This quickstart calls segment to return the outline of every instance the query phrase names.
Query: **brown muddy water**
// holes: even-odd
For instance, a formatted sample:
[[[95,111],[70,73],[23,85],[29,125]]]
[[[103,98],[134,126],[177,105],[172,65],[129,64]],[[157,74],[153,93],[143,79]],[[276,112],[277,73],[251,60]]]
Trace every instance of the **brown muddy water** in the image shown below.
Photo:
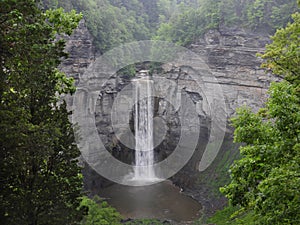
[[[141,219],[141,218],[167,220],[172,220],[178,222],[191,221],[195,220],[201,216],[201,205],[196,201],[180,192],[180,189],[174,186],[168,180],[163,182],[146,186],[127,186],[116,184],[104,189],[100,189],[100,197],[104,198],[107,202],[118,210],[124,218]]]

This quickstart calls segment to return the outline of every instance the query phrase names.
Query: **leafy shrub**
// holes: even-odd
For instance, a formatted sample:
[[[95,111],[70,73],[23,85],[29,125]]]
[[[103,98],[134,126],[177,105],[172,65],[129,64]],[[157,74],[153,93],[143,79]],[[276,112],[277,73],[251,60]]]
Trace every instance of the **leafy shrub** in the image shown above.
[[[97,196],[96,196],[92,199],[89,198],[85,196],[86,197],[82,197],[82,200],[80,204],[79,209],[83,209],[87,211],[86,214],[81,222],[82,225],[116,225],[120,224],[121,219],[121,215],[117,212],[115,208],[109,206],[107,202],[103,201]]]

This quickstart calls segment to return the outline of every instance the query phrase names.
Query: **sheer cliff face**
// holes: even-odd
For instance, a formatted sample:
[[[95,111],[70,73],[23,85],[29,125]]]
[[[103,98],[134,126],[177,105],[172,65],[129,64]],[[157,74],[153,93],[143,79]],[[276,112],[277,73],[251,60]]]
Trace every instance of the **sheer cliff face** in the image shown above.
[[[195,43],[188,48],[197,54],[204,60],[222,88],[226,107],[217,113],[225,114],[228,119],[234,114],[236,108],[245,105],[257,110],[263,105],[270,82],[278,79],[270,74],[266,74],[260,67],[261,59],[257,58],[256,54],[264,51],[264,47],[269,41],[269,37],[244,32],[240,30],[213,30],[209,31]],[[214,202],[222,202],[215,194],[219,186],[224,184],[228,167],[238,153],[237,146],[232,144],[232,129],[227,125],[225,140],[217,157],[210,167],[204,172],[199,172],[199,164],[208,140],[207,139],[211,131],[211,118],[205,98],[205,93],[198,89],[194,82],[190,77],[190,70],[186,69],[184,65],[164,64],[161,72],[153,77],[162,77],[171,82],[157,83],[157,90],[171,92],[177,89],[183,89],[195,105],[196,110],[201,121],[201,130],[197,147],[193,157],[185,167],[172,178],[173,182],[184,188],[190,194],[204,205],[207,211],[211,211],[223,205]],[[108,77],[104,87],[100,88],[98,100],[95,109],[95,120],[99,135],[103,143],[112,154],[119,159],[130,164],[133,160],[133,150],[125,147],[116,137],[112,128],[110,111],[116,97],[123,87],[130,83],[130,78],[114,76]],[[68,40],[66,50],[70,53],[70,57],[61,64],[61,70],[70,76],[74,77],[77,83],[90,63],[95,60],[95,54],[92,37],[82,21],[78,28]],[[172,153],[177,144],[180,137],[180,114],[179,109],[171,105],[163,99],[155,98],[154,116],[162,118],[168,126],[164,141],[155,148],[156,160],[162,160]],[[86,168],[84,172],[86,189],[93,190],[109,183],[100,178],[91,170]],[[197,61],[191,60],[191,64],[197,67]],[[132,117],[128,122],[132,128]],[[187,115],[186,120],[194,120]],[[68,99],[68,103],[72,104],[72,99]]]
[[[264,72],[260,67],[261,61],[255,54],[263,51],[265,46],[269,41],[268,37],[255,34],[251,34],[238,30],[232,30],[227,29],[219,31],[213,30],[208,32],[196,43],[189,46],[189,49],[197,54],[206,62],[214,76],[218,79],[218,83],[221,85],[226,101],[226,113],[228,118],[233,115],[236,108],[244,104],[256,110],[263,105],[266,91],[271,81],[276,80],[273,76]],[[80,74],[83,75],[89,64],[95,60],[95,50],[93,46],[93,39],[82,20],[78,28],[71,37],[67,37],[67,42],[66,51],[69,52],[69,58],[63,61],[60,68],[69,76],[73,76],[78,84]],[[201,95],[201,93],[197,93],[189,76],[188,72],[179,65],[167,64],[163,66],[163,73],[156,75],[175,81],[175,83],[188,91],[190,95]],[[108,82],[105,87],[99,88],[99,93],[102,92],[101,105],[102,110],[109,111],[115,95],[129,80],[115,77],[107,77]],[[197,60],[194,65],[197,66]]]
[[[227,108],[227,115],[231,117],[236,108],[244,104],[256,110],[261,107],[264,101],[266,91],[271,81],[277,80],[271,74],[267,74],[260,67],[262,61],[256,55],[256,54],[264,51],[264,47],[269,41],[270,38],[256,34],[250,34],[242,31],[230,30],[223,30],[219,31],[213,30],[206,33],[203,39],[200,39],[198,43],[190,46],[190,49],[200,55],[202,55],[221,85],[225,96]]]
[[[190,45],[188,48],[200,56],[207,64],[221,86],[226,100],[226,113],[228,117],[232,116],[236,108],[244,104],[256,110],[261,107],[264,101],[266,91],[271,81],[277,80],[271,74],[267,74],[260,68],[261,60],[255,54],[264,51],[264,47],[269,41],[268,37],[255,34],[251,34],[238,30],[228,30],[219,31],[215,30],[211,30],[206,33],[203,38],[200,38],[197,43]],[[69,54],[69,58],[61,63],[61,70],[69,76],[73,76],[78,84],[79,76],[83,74],[89,64],[95,60],[95,50],[93,46],[93,39],[91,35],[88,31],[83,20],[80,24],[71,37],[67,37],[67,43],[66,50]],[[163,65],[164,71],[158,75],[174,81],[183,87],[187,88],[194,86],[189,82],[188,72],[178,65]],[[116,93],[124,84],[129,82],[129,80],[115,77],[107,77],[108,82],[103,89],[112,99]],[[111,106],[107,103],[109,105],[104,105],[104,110],[110,110]],[[197,66],[197,61],[195,61],[195,66]],[[198,90],[189,90],[193,92]]]
[[[78,27],[71,36],[66,36],[64,37],[66,41],[66,46],[65,50],[69,55],[68,59],[64,60],[60,66],[60,70],[64,72],[69,76],[74,78],[77,84],[80,75],[82,75],[90,63],[95,60],[95,50],[93,44],[93,37],[89,32],[85,24],[85,20],[81,20]]]

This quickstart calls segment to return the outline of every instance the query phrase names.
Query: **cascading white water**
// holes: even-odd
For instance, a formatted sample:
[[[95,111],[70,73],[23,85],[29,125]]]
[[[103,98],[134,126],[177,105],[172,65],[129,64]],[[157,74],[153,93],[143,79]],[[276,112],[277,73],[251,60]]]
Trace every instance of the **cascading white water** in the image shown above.
[[[152,180],[156,178],[153,167],[154,162],[153,143],[153,111],[154,109],[152,97],[153,87],[153,81],[146,76],[135,80],[135,98],[137,101],[135,105],[135,118],[134,122],[135,130],[135,138],[136,142],[135,149],[135,163],[134,180]]]

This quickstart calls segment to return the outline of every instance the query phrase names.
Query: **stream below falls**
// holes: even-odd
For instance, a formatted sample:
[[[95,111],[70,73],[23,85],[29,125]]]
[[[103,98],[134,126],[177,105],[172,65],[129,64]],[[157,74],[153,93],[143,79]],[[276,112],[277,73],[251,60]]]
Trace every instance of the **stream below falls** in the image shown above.
[[[169,180],[155,184],[146,186],[126,186],[118,184],[115,184],[111,186],[100,190],[99,195],[107,201],[111,205],[119,211],[124,218],[139,219],[143,218],[148,219],[170,220],[178,222],[182,222],[195,220],[201,216],[201,205],[196,201],[180,192],[179,188],[174,186]]]

